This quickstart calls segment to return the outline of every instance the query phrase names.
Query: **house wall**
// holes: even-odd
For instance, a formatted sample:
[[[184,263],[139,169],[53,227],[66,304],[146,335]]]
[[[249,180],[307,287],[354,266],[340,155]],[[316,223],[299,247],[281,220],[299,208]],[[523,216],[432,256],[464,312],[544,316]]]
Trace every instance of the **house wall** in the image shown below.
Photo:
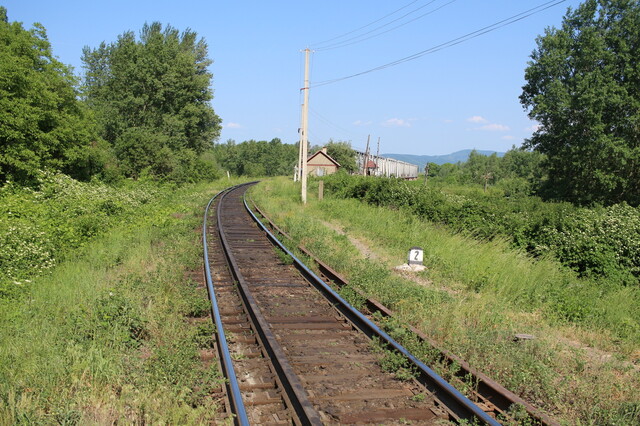
[[[315,176],[325,175],[332,174],[336,172],[338,168],[331,160],[324,155],[324,149],[320,154],[313,157],[308,160],[307,165],[307,169],[308,175]],[[324,171],[319,172],[320,168]]]

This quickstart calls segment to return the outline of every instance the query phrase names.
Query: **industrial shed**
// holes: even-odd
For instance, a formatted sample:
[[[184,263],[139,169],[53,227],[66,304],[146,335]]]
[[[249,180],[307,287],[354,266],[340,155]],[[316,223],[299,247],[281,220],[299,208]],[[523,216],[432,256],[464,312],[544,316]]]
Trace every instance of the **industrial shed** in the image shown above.
[[[359,170],[365,174],[375,176],[394,177],[412,180],[417,178],[419,170],[417,165],[411,164],[398,160],[375,155],[368,154],[360,151],[356,151],[356,162]],[[368,166],[365,169],[365,160]]]
[[[326,148],[322,148],[310,157],[307,161],[307,171],[309,175],[318,176],[322,176],[335,173],[339,168],[340,164],[328,155],[326,151]]]

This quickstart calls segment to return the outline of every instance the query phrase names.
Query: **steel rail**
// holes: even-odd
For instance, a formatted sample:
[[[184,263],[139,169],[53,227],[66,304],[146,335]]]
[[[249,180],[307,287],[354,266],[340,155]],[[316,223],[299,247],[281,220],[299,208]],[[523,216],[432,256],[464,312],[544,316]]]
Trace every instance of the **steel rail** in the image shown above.
[[[275,237],[250,209],[245,196],[244,201],[245,208],[259,227],[263,230],[270,240],[293,259],[296,266],[319,291],[344,315],[359,329],[371,338],[375,336],[385,343],[389,347],[404,355],[419,371],[423,382],[448,409],[461,419],[478,420],[490,425],[501,425],[497,421],[488,415],[480,408],[430,368],[418,359],[360,312],[352,306],[304,264],[281,242]]]
[[[237,425],[248,426],[249,422],[246,410],[243,402],[239,384],[235,372],[229,350],[224,330],[212,280],[211,269],[209,263],[209,257],[207,239],[207,220],[210,207],[217,197],[221,197],[232,189],[242,186],[247,184],[242,184],[222,190],[212,198],[207,205],[204,216],[202,237],[204,249],[204,266],[206,283],[211,305],[211,311],[217,335],[217,346],[219,354],[219,360],[222,365],[227,382],[226,384],[228,397],[230,401],[232,412],[236,417],[234,421]]]
[[[232,273],[238,283],[238,290],[244,302],[247,312],[251,318],[262,343],[268,354],[280,378],[285,391],[301,423],[305,425],[321,425],[322,423],[319,413],[314,409],[313,404],[309,400],[302,384],[289,362],[282,347],[271,330],[256,301],[250,291],[247,283],[239,269],[238,264],[232,252],[223,227],[219,225],[218,227],[224,253],[228,261]],[[224,198],[232,191],[228,191],[221,195],[220,204],[224,201]],[[218,223],[221,224],[221,208],[217,210]]]

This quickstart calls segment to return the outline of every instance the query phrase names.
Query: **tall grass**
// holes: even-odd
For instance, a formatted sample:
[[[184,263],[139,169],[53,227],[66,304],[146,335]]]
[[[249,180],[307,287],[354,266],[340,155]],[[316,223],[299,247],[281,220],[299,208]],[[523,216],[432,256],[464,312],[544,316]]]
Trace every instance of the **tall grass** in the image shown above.
[[[221,182],[212,185],[190,186],[169,191],[160,189],[154,202],[83,245],[47,273],[34,276],[22,297],[0,299],[0,424],[32,423],[59,424],[161,423],[189,424],[213,422],[218,419],[216,390],[220,387],[221,380],[215,364],[206,366],[200,362],[199,351],[207,344],[186,318],[206,296],[189,277],[191,271],[200,269],[201,250],[197,230],[207,200],[227,183]]]
[[[607,285],[595,281],[577,278],[577,274],[550,258],[534,259],[499,238],[489,241],[477,240],[425,221],[404,210],[370,206],[356,200],[326,198],[319,202],[314,195],[316,188],[312,181],[308,205],[301,206],[297,189],[290,181],[279,179],[262,183],[251,195],[274,219],[291,233],[295,243],[303,243],[321,258],[349,277],[352,283],[398,312],[402,321],[416,325],[450,349],[526,398],[571,423],[596,424],[640,421],[640,398],[636,390],[640,377],[640,369],[633,365],[640,363],[640,295],[637,288]],[[392,272],[392,268],[405,262],[408,251],[413,245],[424,248],[426,271],[412,278]],[[338,228],[367,246],[370,253],[360,253],[347,237],[330,229]],[[528,333],[536,336],[535,340],[522,343],[513,342],[515,333]]]

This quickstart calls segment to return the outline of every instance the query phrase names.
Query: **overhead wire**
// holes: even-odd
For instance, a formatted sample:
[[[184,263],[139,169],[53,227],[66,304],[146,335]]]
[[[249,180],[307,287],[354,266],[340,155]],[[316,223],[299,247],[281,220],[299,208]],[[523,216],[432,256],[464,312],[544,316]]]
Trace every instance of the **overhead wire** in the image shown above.
[[[368,27],[381,21],[389,17],[419,1],[420,0],[413,0],[413,1],[378,19],[356,29],[342,34],[327,40],[321,41],[323,42],[312,43],[312,46],[319,46],[333,41],[349,35]]]
[[[432,0],[426,4],[404,15],[374,29],[359,35],[340,42],[335,43],[331,45],[314,49],[318,51],[322,51],[331,50],[348,46],[362,42],[379,36],[395,30],[415,21],[436,12],[441,9],[458,0],[452,0],[423,14],[402,23],[384,31],[366,37],[365,36],[381,29],[393,23],[398,21],[419,10],[433,3],[438,0]]]
[[[351,141],[360,138],[364,138],[363,134],[356,134],[348,130],[333,122],[321,114],[315,109],[310,107],[310,112],[319,120],[326,125],[334,128],[340,131],[345,135],[349,136]]]
[[[541,12],[562,3],[568,0],[551,0],[532,8],[472,32],[408,56],[377,67],[343,77],[322,81],[314,84],[310,84],[310,88],[314,88],[335,83],[391,67],[420,58],[420,57],[457,45],[514,23]]]

